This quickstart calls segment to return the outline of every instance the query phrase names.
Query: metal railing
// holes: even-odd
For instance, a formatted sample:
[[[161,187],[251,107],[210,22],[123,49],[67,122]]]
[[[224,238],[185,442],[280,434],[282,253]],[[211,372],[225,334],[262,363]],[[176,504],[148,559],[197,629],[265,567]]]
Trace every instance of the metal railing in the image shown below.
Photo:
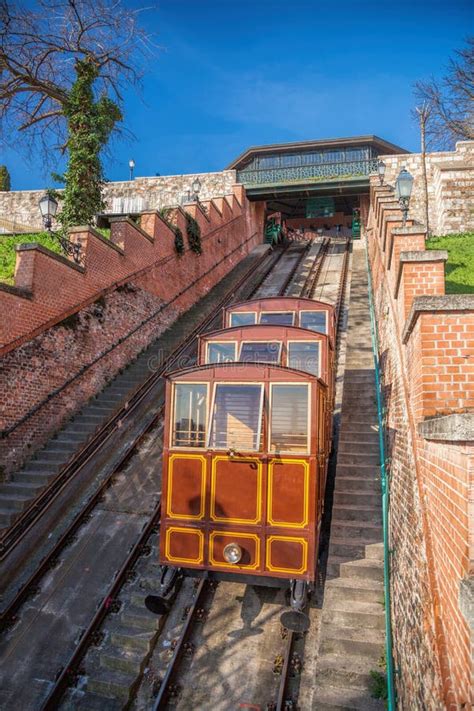
[[[255,185],[318,182],[328,182],[367,176],[377,170],[377,159],[324,163],[317,163],[293,167],[282,167],[266,169],[246,169],[237,171],[237,180],[247,187]]]

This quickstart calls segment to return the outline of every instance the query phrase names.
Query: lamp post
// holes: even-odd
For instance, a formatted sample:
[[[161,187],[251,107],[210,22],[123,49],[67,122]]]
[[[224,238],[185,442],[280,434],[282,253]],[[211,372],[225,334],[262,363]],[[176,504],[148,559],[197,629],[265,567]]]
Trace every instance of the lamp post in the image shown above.
[[[397,178],[395,185],[395,193],[400,205],[403,215],[403,226],[405,226],[406,222],[414,178],[407,170],[406,168],[402,168]]]
[[[130,177],[130,181],[134,180],[133,179],[133,173],[135,166],[135,161],[132,159],[130,159],[129,162]]]
[[[384,177],[386,169],[386,167],[385,163],[381,160],[379,160],[377,165],[378,173],[380,184],[382,186],[384,181]]]
[[[197,176],[192,183],[193,201],[195,201],[199,202],[199,194],[202,186],[201,182]]]
[[[72,256],[73,259],[78,265],[81,261],[81,244],[72,242],[61,234],[52,230],[52,223],[53,219],[56,215],[58,206],[58,202],[50,193],[46,193],[39,201],[39,206],[45,229],[53,236],[57,239],[66,255]]]

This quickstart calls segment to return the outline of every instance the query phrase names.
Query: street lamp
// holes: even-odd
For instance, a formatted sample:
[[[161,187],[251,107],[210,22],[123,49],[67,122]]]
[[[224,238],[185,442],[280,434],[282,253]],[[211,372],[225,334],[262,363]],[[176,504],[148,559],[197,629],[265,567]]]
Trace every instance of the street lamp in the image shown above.
[[[406,168],[403,168],[398,175],[395,185],[395,194],[399,202],[403,215],[403,225],[405,225],[407,217],[414,179],[412,175],[408,172]]]
[[[58,201],[47,192],[39,201],[39,206],[45,228],[50,232],[52,227],[52,219],[56,216],[58,205]]]
[[[65,254],[71,256],[78,265],[81,261],[81,244],[72,242],[59,232],[54,232],[52,229],[52,219],[56,216],[58,205],[58,201],[47,192],[39,201],[39,206],[45,228],[48,232],[58,240]]]
[[[197,176],[192,183],[193,200],[199,202],[199,194],[202,186],[201,182]]]
[[[130,176],[130,180],[133,180],[133,173],[135,166],[135,161],[132,159],[130,159],[129,162]]]
[[[377,169],[378,167],[378,173],[380,184],[381,185],[383,185],[385,172],[386,171],[386,167],[385,163],[381,160],[380,161],[379,159]]]

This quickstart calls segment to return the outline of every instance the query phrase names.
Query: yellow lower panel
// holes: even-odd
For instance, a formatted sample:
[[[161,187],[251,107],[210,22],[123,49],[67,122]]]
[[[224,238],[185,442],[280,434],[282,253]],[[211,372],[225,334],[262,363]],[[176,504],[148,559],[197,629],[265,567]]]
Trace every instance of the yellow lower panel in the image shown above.
[[[290,574],[304,574],[307,570],[308,548],[308,542],[304,538],[284,536],[268,536],[266,543],[266,569],[271,572],[285,573]]]
[[[168,561],[175,563],[202,564],[204,557],[204,533],[200,530],[181,527],[170,527],[166,529],[165,546],[165,556]]]

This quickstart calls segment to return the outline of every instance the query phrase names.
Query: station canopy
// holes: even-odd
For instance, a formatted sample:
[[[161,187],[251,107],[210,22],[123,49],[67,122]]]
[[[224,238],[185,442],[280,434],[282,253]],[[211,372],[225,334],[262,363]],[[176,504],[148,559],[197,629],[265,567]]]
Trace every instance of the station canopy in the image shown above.
[[[250,147],[233,161],[226,169],[236,169],[238,182],[244,184],[249,200],[266,200],[267,212],[278,211],[288,217],[329,218],[337,213],[350,214],[359,204],[360,196],[369,192],[369,176],[377,171],[379,156],[384,155],[409,153],[405,149],[373,135],[348,138],[340,138],[259,146]]]

